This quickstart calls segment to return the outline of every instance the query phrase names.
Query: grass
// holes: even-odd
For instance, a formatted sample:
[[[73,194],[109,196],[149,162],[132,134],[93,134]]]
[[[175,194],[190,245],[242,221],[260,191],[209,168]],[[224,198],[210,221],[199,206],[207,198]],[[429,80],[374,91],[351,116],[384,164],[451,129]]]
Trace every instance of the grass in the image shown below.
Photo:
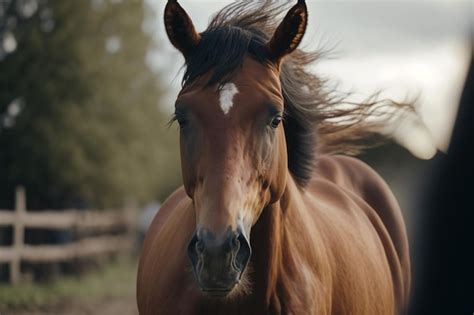
[[[77,301],[96,301],[108,298],[118,298],[127,296],[131,296],[135,295],[136,262],[129,258],[124,258],[112,263],[106,265],[98,271],[95,271],[81,277],[66,277],[53,283],[41,284],[21,284],[17,286],[4,285],[0,285],[0,313],[9,310],[24,310],[41,308],[46,306],[65,303],[72,300]]]

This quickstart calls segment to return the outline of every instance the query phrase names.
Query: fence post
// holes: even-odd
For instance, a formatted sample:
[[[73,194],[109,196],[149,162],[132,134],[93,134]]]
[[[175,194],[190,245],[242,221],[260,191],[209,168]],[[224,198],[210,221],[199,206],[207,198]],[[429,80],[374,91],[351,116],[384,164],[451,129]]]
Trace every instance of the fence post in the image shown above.
[[[26,213],[26,206],[25,189],[21,186],[17,186],[15,192],[15,217],[13,239],[13,246],[14,256],[10,264],[10,282],[13,286],[19,283],[21,279],[21,257],[24,241],[24,224],[23,220]]]
[[[124,205],[121,210],[121,214],[122,218],[123,219],[127,229],[127,234],[130,235],[133,233],[134,223],[134,210],[136,207],[136,203],[135,201],[131,199],[127,199],[124,203]]]
[[[126,221],[127,235],[130,240],[131,249],[131,253],[135,253],[137,241],[138,223],[138,217],[139,213],[138,208],[138,202],[133,199],[129,199],[125,201],[125,206],[122,210],[123,215]]]

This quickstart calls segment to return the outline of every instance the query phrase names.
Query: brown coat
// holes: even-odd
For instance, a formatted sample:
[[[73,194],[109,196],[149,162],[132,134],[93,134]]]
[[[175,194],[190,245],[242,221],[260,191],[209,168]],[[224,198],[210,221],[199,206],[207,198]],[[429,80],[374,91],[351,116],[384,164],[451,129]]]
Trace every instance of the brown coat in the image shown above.
[[[410,283],[410,270],[407,240],[404,224],[398,204],[385,183],[374,171],[358,160],[341,156],[326,156],[320,158],[317,166],[318,174],[306,190],[300,190],[291,179],[281,201],[264,210],[259,220],[252,230],[251,241],[253,250],[251,279],[253,283],[251,295],[221,301],[209,299],[200,292],[190,269],[185,249],[195,227],[195,217],[191,201],[181,187],[164,204],[152,224],[144,245],[138,276],[138,303],[141,315],[162,314],[351,314],[369,315],[394,314],[401,311],[407,301]]]

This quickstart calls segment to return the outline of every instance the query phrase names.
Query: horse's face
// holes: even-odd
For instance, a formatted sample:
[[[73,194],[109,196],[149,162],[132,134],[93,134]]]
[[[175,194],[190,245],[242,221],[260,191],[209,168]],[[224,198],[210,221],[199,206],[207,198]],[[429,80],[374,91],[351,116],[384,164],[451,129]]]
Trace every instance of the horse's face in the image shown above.
[[[196,231],[188,247],[188,254],[201,290],[212,296],[227,296],[239,283],[251,256],[250,231],[265,207],[281,198],[286,185],[287,163],[285,135],[282,124],[284,105],[279,78],[279,63],[282,57],[295,49],[302,36],[294,44],[294,38],[288,40],[288,29],[297,28],[294,37],[299,33],[301,23],[306,24],[306,8],[301,0],[290,12],[266,47],[273,61],[265,65],[247,56],[241,69],[228,81],[213,85],[207,84],[212,72],[203,75],[191,83],[185,85],[176,102],[175,115],[180,127],[181,160],[184,184],[187,193],[193,201],[196,217]],[[200,39],[200,35],[196,33],[189,18],[175,1],[169,1],[165,15],[168,34],[173,44],[187,56]],[[287,42],[295,47],[280,47],[277,42]]]
[[[205,87],[205,78],[182,90],[176,104],[176,114],[181,130],[181,156],[184,185],[189,196],[193,199],[197,223],[195,236],[189,246],[189,254],[202,289],[213,292],[219,290],[228,293],[240,278],[249,260],[251,251],[249,243],[250,229],[258,218],[263,208],[271,202],[279,199],[283,192],[286,180],[286,148],[283,127],[281,123],[283,114],[283,100],[281,94],[277,71],[268,67],[263,66],[249,58],[245,63],[243,69],[230,81],[218,86]]]

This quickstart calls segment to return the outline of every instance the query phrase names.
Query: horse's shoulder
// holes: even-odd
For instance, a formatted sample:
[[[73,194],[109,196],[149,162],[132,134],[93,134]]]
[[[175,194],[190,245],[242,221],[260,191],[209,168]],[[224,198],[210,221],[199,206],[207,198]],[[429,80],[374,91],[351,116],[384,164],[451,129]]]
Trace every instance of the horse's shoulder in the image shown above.
[[[180,271],[187,271],[185,252],[185,247],[191,236],[194,222],[194,211],[187,211],[188,207],[192,206],[191,201],[182,187],[169,196],[163,204],[153,220],[148,230],[144,241],[140,258],[137,279],[138,284],[137,299],[140,312],[146,313],[152,309],[156,311],[158,307],[174,309],[175,307],[169,297],[172,296],[178,296],[179,287],[178,283],[185,281],[189,281],[189,273]],[[175,313],[177,312],[164,311],[164,313]],[[178,247],[179,249],[178,254],[174,253]]]
[[[318,175],[344,189],[348,190],[362,198],[378,216],[389,236],[397,256],[399,264],[392,268],[397,271],[398,279],[403,278],[404,285],[397,286],[401,291],[400,295],[406,298],[410,281],[410,273],[407,237],[402,212],[396,199],[389,187],[380,175],[365,163],[355,158],[344,156],[322,156],[318,162]],[[391,260],[391,265],[395,262]],[[401,274],[398,273],[401,269]]]
[[[404,226],[403,219],[399,205],[395,197],[387,184],[377,172],[373,170],[370,166],[356,158],[338,155],[331,156],[327,155],[319,157],[317,164],[317,174],[313,181],[317,183],[328,183],[332,190],[331,195],[340,198],[337,200],[339,204],[343,201],[351,203],[354,201],[358,202],[364,202],[368,207],[361,207],[361,213],[376,213],[388,230],[392,230],[398,234],[400,228]]]
[[[335,179],[339,176],[352,176],[357,175],[366,177],[367,175],[370,177],[379,177],[378,175],[372,168],[362,161],[356,158],[348,156],[340,155],[323,155],[318,158],[317,163],[317,169],[318,173],[329,178]]]
[[[183,211],[179,211],[179,210],[186,207],[190,200],[186,194],[183,188],[179,188],[168,197],[162,205],[152,221],[146,234],[142,249],[142,256],[141,258],[143,262],[148,254],[154,252],[153,247],[157,244],[165,244],[162,242],[155,242],[159,238],[167,238],[166,233],[161,233],[165,226],[167,222],[171,222],[171,224],[175,224],[173,221],[173,215],[178,215]]]
[[[184,187],[180,187],[171,194],[165,201],[160,208],[160,209],[151,223],[150,228],[147,234],[154,234],[159,230],[176,208],[183,207],[187,204],[191,202],[191,200],[187,195],[184,189]]]
[[[341,189],[348,191],[362,199],[378,215],[396,244],[398,250],[403,251],[402,247],[406,245],[403,217],[398,203],[394,195],[387,184],[378,173],[365,163],[353,157],[341,156],[322,156],[318,162],[318,175],[333,183]]]
[[[362,161],[356,158],[339,155],[330,156],[327,155],[320,157],[317,163],[317,174],[339,186],[352,191],[356,193],[369,203],[379,198],[385,198],[387,202],[394,203],[393,206],[398,206],[394,197],[389,187],[379,174],[368,165]]]
[[[365,163],[356,158],[345,156],[335,155],[337,156],[322,156],[318,162],[318,174],[342,188],[348,190],[362,198],[368,205],[375,210],[386,225],[393,226],[403,226],[403,220],[398,202],[388,185],[378,173]]]

